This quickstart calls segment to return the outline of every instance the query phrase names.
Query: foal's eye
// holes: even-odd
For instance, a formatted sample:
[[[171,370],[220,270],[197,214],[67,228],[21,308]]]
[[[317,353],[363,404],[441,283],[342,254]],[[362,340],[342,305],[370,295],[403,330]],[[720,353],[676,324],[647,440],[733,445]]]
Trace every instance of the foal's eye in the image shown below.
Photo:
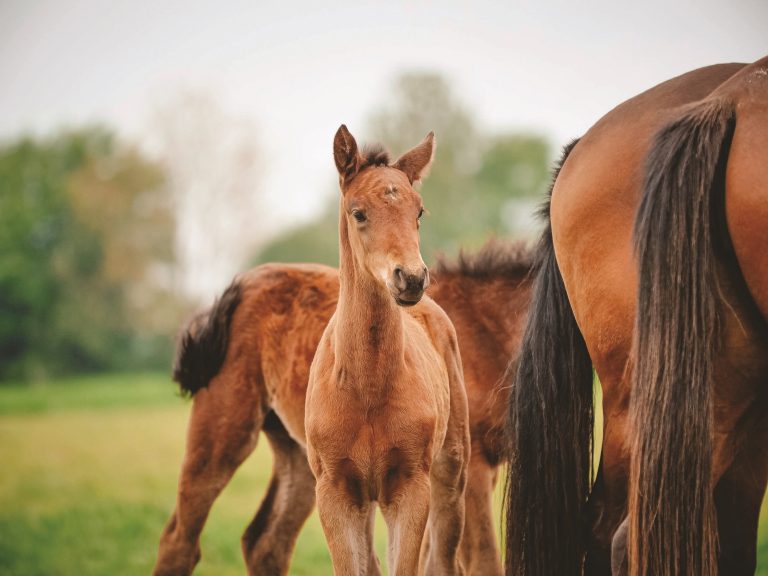
[[[359,210],[353,210],[352,214],[356,221],[361,223],[366,221],[367,218],[363,212]]]
[[[424,214],[424,210],[425,209],[421,208],[418,215],[417,220],[420,222]]]

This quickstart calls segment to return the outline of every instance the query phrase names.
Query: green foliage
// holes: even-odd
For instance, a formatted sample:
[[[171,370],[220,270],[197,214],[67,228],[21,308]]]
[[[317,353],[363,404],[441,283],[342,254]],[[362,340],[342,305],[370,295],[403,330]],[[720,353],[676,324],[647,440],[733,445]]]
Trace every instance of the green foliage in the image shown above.
[[[292,229],[284,233],[267,245],[255,258],[254,265],[267,262],[314,262],[336,267],[339,259],[338,236],[338,200],[334,197],[319,216],[314,220],[303,226]]]
[[[122,368],[158,364],[160,354],[167,365],[170,342],[159,327],[142,325],[143,316],[149,315],[136,302],[156,301],[162,291],[147,284],[149,270],[172,262],[171,240],[172,223],[167,206],[163,202],[162,171],[133,151],[120,146],[111,132],[101,128],[89,128],[41,140],[26,138],[0,147],[0,381],[11,378],[37,381],[52,374]]]
[[[520,209],[530,211],[534,199],[546,190],[549,179],[551,153],[548,140],[535,134],[512,134],[486,135],[477,126],[475,121],[454,95],[448,82],[440,75],[428,73],[413,73],[400,76],[395,82],[390,101],[369,119],[368,140],[382,142],[393,152],[400,154],[419,143],[429,131],[435,131],[437,139],[437,152],[431,171],[420,189],[428,214],[421,229],[422,252],[428,261],[436,252],[455,254],[462,246],[478,248],[490,234],[509,236],[522,233],[516,227]],[[338,204],[334,194],[333,201],[318,218],[275,239],[254,258],[254,264],[270,261],[313,261],[335,265],[338,260],[337,228]],[[367,139],[356,133],[360,144]]]

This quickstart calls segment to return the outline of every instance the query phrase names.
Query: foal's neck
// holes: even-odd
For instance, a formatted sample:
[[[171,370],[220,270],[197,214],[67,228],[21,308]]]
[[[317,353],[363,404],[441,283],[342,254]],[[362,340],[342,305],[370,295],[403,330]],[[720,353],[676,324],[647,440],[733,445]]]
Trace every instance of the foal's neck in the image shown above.
[[[340,220],[340,240],[339,297],[336,314],[335,349],[335,367],[343,386],[359,388],[359,393],[373,403],[385,396],[393,379],[403,364],[403,312],[394,302],[386,287],[363,270],[358,269],[349,241],[346,225],[346,220],[342,214]]]

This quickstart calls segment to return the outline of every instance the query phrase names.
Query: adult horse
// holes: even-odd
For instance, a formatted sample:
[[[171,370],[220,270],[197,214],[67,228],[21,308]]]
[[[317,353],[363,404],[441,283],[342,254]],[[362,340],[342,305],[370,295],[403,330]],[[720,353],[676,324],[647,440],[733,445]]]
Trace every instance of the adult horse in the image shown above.
[[[299,530],[314,507],[314,481],[303,447],[304,406],[309,367],[323,330],[336,307],[338,295],[338,272],[330,267],[306,264],[267,264],[239,276],[211,308],[194,319],[182,335],[173,375],[184,392],[194,397],[176,508],[162,536],[156,574],[188,574],[199,557],[199,537],[212,504],[240,464],[254,450],[259,431],[264,431],[273,453],[273,476],[258,511],[241,541],[249,574],[286,574]],[[468,574],[501,574],[501,568],[493,523],[492,498],[498,467],[506,459],[503,435],[508,389],[498,386],[508,358],[518,350],[530,295],[530,252],[520,244],[490,241],[475,253],[463,253],[457,261],[442,260],[429,272],[432,280],[427,292],[447,313],[456,327],[467,390],[472,447],[466,489],[466,514],[461,558]]]
[[[768,67],[768,57],[750,65],[726,64],[698,69],[658,85],[613,109],[566,151],[547,206],[548,225],[538,248],[533,302],[521,352],[509,375],[516,375],[510,405],[511,461],[507,497],[507,569],[513,575],[633,574],[640,575],[753,574],[758,515],[768,476],[768,367],[766,319],[768,315]],[[599,471],[590,493],[593,365],[603,388],[604,436]]]

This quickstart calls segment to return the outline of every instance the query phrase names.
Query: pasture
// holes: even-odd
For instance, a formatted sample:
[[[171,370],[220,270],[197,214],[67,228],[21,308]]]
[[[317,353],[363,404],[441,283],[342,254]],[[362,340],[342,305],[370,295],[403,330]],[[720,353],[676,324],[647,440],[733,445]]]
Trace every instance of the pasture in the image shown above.
[[[175,387],[163,373],[82,378],[41,386],[4,386],[0,391],[0,575],[8,576],[149,574],[156,556],[158,537],[175,501],[175,487],[182,456],[187,417],[191,402],[179,398]],[[268,443],[261,441],[254,455],[246,462],[214,506],[202,538],[203,558],[195,573],[202,576],[244,574],[238,539],[257,508],[271,471]],[[330,560],[316,513],[302,531],[292,565],[291,575],[331,574]],[[759,574],[768,576],[768,506],[763,502],[759,540]],[[381,525],[377,530],[377,551],[384,561],[385,533]]]

